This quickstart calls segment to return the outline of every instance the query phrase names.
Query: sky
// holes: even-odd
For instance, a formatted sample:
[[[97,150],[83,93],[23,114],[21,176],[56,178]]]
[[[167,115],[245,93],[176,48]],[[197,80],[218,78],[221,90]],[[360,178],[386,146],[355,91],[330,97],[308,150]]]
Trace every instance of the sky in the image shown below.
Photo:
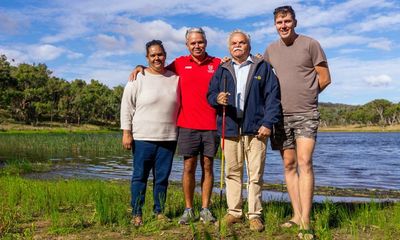
[[[138,64],[146,65],[145,52],[145,43],[154,39],[162,40],[167,52],[167,63],[180,56],[189,54],[185,44],[185,30],[190,27],[202,27],[206,32],[208,42],[207,51],[210,55],[219,57],[228,56],[227,37],[232,30],[239,29],[246,31],[251,37],[252,53],[263,53],[268,44],[279,39],[274,24],[272,11],[278,6],[291,5],[295,9],[298,22],[295,32],[309,36],[319,41],[327,56],[333,83],[319,96],[319,101],[359,105],[377,99],[386,99],[396,103],[400,102],[400,0],[305,1],[249,0],[190,0],[56,0],[0,0],[0,54],[5,54],[14,66],[20,63],[45,63],[55,76],[71,81],[81,79],[88,81],[96,79],[110,87],[125,84],[132,69]]]

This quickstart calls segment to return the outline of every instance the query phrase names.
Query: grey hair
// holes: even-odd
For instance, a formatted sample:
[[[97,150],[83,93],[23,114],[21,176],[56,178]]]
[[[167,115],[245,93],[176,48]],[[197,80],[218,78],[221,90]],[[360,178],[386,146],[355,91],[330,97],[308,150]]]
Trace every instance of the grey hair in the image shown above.
[[[203,37],[205,41],[206,39],[205,31],[200,27],[194,27],[192,28],[187,29],[185,36],[186,42],[188,39],[188,37],[190,33],[200,33]]]
[[[237,33],[239,33],[245,36],[246,39],[250,47],[251,45],[251,38],[249,34],[244,31],[239,29],[237,29],[233,30],[233,31],[229,33],[227,41],[228,47],[228,49],[230,45],[230,41],[233,35]]]

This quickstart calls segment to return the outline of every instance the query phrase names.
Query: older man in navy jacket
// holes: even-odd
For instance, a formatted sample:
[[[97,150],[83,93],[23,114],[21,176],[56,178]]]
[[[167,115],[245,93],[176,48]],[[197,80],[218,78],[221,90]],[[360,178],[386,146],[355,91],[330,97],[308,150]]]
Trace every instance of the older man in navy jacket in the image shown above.
[[[226,158],[226,194],[228,206],[228,210],[224,220],[228,225],[241,222],[243,217],[242,206],[243,167],[246,160],[248,182],[247,186],[248,196],[248,211],[247,216],[249,220],[251,230],[264,231],[264,225],[261,217],[262,211],[262,202],[261,193],[263,182],[263,176],[266,154],[267,139],[271,133],[272,126],[280,120],[281,116],[280,94],[278,82],[269,64],[263,60],[250,55],[250,36],[241,30],[235,30],[228,36],[228,45],[232,60],[221,65],[214,75],[210,83],[207,97],[210,104],[217,109],[217,120],[218,134],[222,136],[222,110],[224,105],[226,113],[224,154]]]

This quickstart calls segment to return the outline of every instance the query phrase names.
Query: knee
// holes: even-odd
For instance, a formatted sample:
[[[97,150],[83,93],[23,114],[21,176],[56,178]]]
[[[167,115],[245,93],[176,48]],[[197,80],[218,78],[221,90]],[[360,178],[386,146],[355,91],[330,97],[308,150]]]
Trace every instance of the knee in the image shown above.
[[[295,172],[297,169],[297,165],[296,161],[292,160],[294,161],[285,161],[284,168],[285,172],[289,173],[291,172]]]
[[[145,172],[144,169],[134,169],[133,173],[132,174],[131,182],[147,182],[147,177]]]
[[[158,175],[157,173],[153,180],[155,184],[166,185],[168,184],[169,174],[166,172],[158,172]]]
[[[302,158],[300,157],[298,161],[298,166],[300,174],[301,173],[309,174],[313,172],[312,160],[308,158]]]
[[[184,167],[184,174],[189,175],[194,175],[196,170],[196,164],[192,162],[185,162]],[[189,160],[184,160],[187,161]]]
[[[235,167],[228,167],[226,172],[226,176],[228,179],[241,178],[242,178],[243,168],[239,166]]]
[[[205,161],[203,165],[203,169],[204,173],[208,174],[212,174],[213,172],[213,162],[211,161]]]

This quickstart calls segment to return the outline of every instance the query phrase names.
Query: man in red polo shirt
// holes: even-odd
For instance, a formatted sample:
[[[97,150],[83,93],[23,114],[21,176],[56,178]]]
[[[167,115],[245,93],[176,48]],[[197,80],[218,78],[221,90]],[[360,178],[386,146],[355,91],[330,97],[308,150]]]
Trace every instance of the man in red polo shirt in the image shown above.
[[[189,28],[186,33],[186,45],[190,53],[188,56],[182,56],[174,60],[167,68],[175,72],[179,77],[181,92],[181,105],[178,117],[177,124],[179,128],[178,141],[178,153],[184,157],[184,168],[182,180],[183,188],[185,199],[185,210],[182,216],[179,220],[179,224],[188,224],[195,220],[193,208],[193,200],[195,185],[195,174],[198,158],[200,154],[200,162],[202,170],[201,184],[202,192],[202,209],[200,212],[200,220],[204,222],[216,222],[208,208],[209,207],[213,184],[213,158],[216,153],[218,145],[218,139],[216,133],[216,114],[215,109],[208,104],[207,99],[208,85],[214,73],[220,65],[220,59],[208,55],[206,51],[207,42],[204,30],[200,28]],[[137,67],[130,78],[134,78],[141,68]]]

